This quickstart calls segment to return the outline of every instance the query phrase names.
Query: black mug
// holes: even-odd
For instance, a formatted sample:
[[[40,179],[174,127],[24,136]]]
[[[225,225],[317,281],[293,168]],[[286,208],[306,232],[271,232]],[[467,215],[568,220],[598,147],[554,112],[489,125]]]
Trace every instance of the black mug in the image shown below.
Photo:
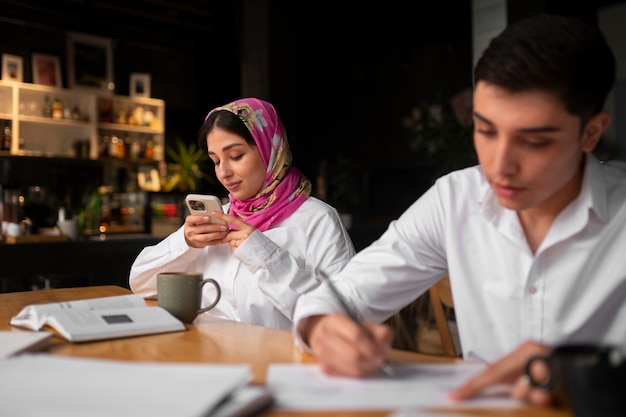
[[[553,392],[557,400],[564,406],[569,408],[576,417],[626,417],[626,354],[624,349],[616,346],[587,344],[568,344],[555,347],[548,356],[533,356],[526,365],[526,373],[529,377],[532,386]],[[542,363],[547,367],[548,375],[546,379],[538,380],[536,374],[537,363]]]

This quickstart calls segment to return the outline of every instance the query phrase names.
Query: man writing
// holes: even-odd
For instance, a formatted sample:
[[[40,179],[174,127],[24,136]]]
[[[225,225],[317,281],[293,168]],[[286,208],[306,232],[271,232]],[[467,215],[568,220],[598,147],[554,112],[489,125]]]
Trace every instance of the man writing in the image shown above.
[[[301,297],[295,311],[296,339],[310,348],[324,371],[330,374],[361,376],[375,372],[383,364],[393,336],[390,327],[379,324],[419,296],[445,275],[449,273],[464,358],[493,363],[485,373],[450,395],[456,400],[479,394],[481,389],[497,382],[511,382],[521,375],[527,356],[547,350],[557,343],[581,341],[614,342],[626,340],[626,261],[615,249],[599,253],[594,248],[624,246],[626,238],[607,233],[615,227],[623,228],[623,215],[617,215],[626,198],[626,168],[600,162],[592,153],[612,117],[602,107],[615,79],[615,58],[598,28],[577,19],[542,15],[513,24],[491,42],[474,70],[474,143],[480,165],[445,175],[391,224],[381,238],[355,256],[340,273],[330,279],[366,322],[369,336],[343,314],[325,285]],[[513,388],[513,395],[535,403],[547,403],[549,396],[521,386]]]

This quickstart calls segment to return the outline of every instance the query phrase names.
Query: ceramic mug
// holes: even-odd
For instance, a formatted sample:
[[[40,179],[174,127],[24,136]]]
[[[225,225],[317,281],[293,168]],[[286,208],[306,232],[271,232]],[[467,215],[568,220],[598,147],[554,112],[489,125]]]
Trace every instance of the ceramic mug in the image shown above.
[[[210,278],[204,279],[201,273],[189,272],[163,272],[157,274],[157,294],[158,304],[180,320],[185,323],[192,323],[195,318],[201,313],[211,310],[219,302],[221,295],[221,290],[219,285],[214,279]],[[210,283],[215,287],[215,297],[212,303],[204,307],[201,306],[203,289],[204,285]]]
[[[570,409],[576,417],[621,417],[626,416],[626,354],[623,348],[615,346],[588,344],[568,344],[555,347],[548,356],[533,356],[526,365],[526,373],[529,377],[532,386],[552,391],[560,403]],[[537,368],[541,363],[546,367],[548,377],[542,380],[536,378]]]

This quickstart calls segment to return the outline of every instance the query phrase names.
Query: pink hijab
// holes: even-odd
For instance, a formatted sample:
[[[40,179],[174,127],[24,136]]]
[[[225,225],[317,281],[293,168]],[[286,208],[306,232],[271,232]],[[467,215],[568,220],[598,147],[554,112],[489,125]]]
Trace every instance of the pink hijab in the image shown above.
[[[265,231],[289,216],[300,207],[309,196],[312,188],[310,181],[296,168],[292,166],[292,158],[285,129],[272,104],[255,98],[243,98],[213,109],[206,118],[214,112],[223,110],[228,111],[238,116],[249,130],[256,143],[262,158],[267,168],[264,182],[259,192],[253,197],[247,200],[237,200],[230,193],[230,214],[237,217],[260,230]]]

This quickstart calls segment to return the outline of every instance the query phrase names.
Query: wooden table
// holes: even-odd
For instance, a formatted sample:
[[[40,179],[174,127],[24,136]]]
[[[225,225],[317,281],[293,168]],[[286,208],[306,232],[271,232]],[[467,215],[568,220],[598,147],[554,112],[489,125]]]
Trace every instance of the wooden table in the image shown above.
[[[186,325],[188,331],[84,343],[71,343],[56,335],[47,351],[52,354],[72,356],[134,361],[163,362],[243,363],[250,365],[253,375],[252,384],[265,384],[268,365],[274,363],[314,363],[314,358],[296,349],[290,332],[241,323],[219,320],[202,315],[191,325]],[[130,290],[117,286],[96,286],[88,287],[31,291],[0,294],[0,330],[25,331],[9,325],[9,320],[27,304],[53,302],[127,294]],[[572,417],[567,411],[548,408],[529,407],[524,409],[508,410],[454,410],[454,413],[472,416],[537,417]],[[392,411],[316,412],[282,412],[271,409],[259,415],[266,417],[294,415],[301,416],[339,416],[348,417],[357,416],[380,417],[389,415]],[[450,362],[448,358],[418,354],[406,351],[393,350],[390,357],[391,363]],[[447,411],[441,411],[443,417]],[[147,303],[154,304],[154,300]]]

